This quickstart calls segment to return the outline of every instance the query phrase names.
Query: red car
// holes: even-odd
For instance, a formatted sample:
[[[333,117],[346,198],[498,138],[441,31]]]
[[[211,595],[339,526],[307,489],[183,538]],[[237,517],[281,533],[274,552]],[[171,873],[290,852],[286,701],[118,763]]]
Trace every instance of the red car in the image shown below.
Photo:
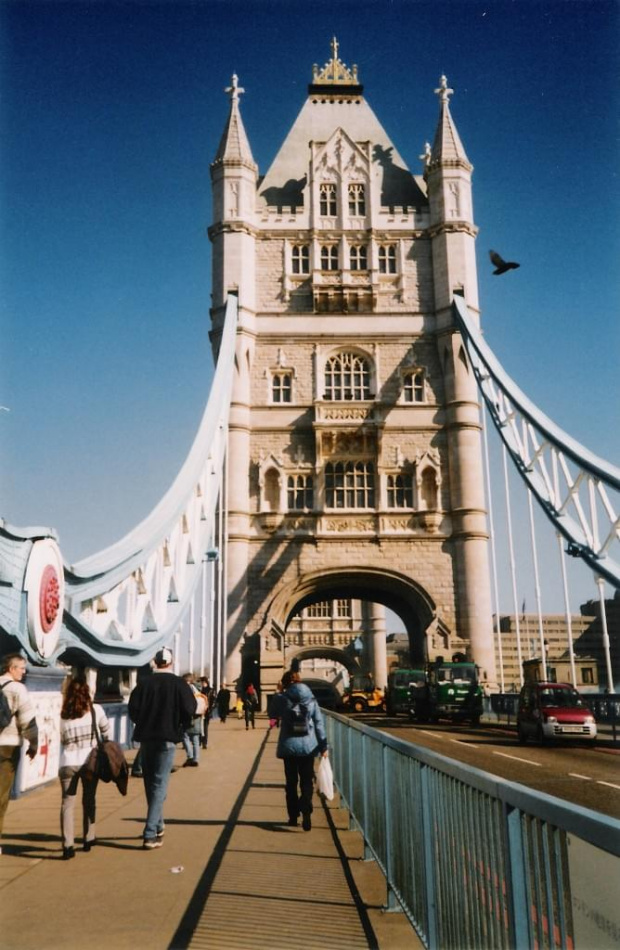
[[[542,743],[550,739],[565,738],[587,740],[594,744],[597,733],[595,718],[579,694],[569,683],[533,682],[524,685],[520,693],[517,716],[517,729],[519,742],[524,743],[531,737]]]

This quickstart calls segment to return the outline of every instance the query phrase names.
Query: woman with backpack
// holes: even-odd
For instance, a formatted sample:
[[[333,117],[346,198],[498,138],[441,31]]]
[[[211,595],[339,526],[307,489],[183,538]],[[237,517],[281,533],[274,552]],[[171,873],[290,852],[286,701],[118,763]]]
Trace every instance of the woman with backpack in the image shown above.
[[[287,671],[278,685],[279,692],[273,699],[273,714],[280,719],[280,729],[276,754],[284,763],[287,813],[289,826],[296,827],[301,813],[303,831],[311,831],[311,823],[314,768],[314,760],[317,755],[327,755],[327,739],[322,714],[311,690],[302,682],[299,672]]]

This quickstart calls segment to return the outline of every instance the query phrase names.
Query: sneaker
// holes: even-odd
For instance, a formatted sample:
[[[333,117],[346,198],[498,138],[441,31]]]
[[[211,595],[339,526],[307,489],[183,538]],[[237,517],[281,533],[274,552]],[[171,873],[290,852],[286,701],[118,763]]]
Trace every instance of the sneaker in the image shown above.
[[[198,767],[199,763],[194,759],[190,759],[186,764],[187,766],[192,767]]]
[[[165,826],[161,826],[163,827],[161,829],[157,831],[156,836],[158,841],[160,841],[163,839],[165,832]]]
[[[67,860],[71,859],[75,857],[75,851],[74,847],[63,847],[63,860]]]
[[[311,818],[309,814],[304,814],[302,821],[302,827],[304,831],[310,831],[312,826],[311,823]]]
[[[150,850],[162,847],[163,841],[159,838],[152,839],[144,839],[143,844],[143,849]]]

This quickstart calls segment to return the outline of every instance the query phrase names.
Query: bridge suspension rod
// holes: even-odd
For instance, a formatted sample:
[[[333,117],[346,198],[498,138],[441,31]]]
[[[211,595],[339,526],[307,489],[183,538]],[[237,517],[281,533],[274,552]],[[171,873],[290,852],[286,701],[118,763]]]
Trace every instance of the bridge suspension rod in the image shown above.
[[[620,469],[590,452],[549,419],[519,388],[503,368],[484,339],[463,298],[458,294],[454,299],[453,311],[474,375],[490,416],[515,467],[547,517],[567,543],[567,552],[582,559],[598,575],[620,588]]]

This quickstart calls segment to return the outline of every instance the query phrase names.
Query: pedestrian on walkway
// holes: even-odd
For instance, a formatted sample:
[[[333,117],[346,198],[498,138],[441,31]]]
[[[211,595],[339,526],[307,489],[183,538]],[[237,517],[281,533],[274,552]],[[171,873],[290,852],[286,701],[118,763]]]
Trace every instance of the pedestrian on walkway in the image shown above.
[[[164,833],[163,808],[167,793],[169,779],[173,764],[176,744],[181,741],[183,733],[196,713],[198,702],[190,686],[172,672],[173,654],[167,647],[156,652],[154,660],[154,674],[138,683],[129,698],[128,713],[135,725],[134,738],[141,743],[141,755],[143,778],[147,802],[147,815],[143,835],[143,846],[147,851],[162,846]]]
[[[230,707],[230,700],[231,694],[224,682],[217,694],[216,700],[216,704],[220,721],[224,724],[229,713]]]
[[[281,720],[276,755],[284,761],[285,791],[289,826],[296,826],[301,813],[303,831],[311,831],[311,823],[314,768],[314,760],[317,755],[327,756],[327,739],[322,715],[317,702],[308,686],[302,683],[299,672],[287,671],[278,685],[278,691],[273,702],[273,712]]]
[[[243,700],[243,705],[245,720],[246,731],[249,730],[250,723],[253,730],[255,727],[255,712],[258,706],[258,697],[253,684],[249,684],[245,692]]]
[[[89,686],[83,676],[70,679],[66,684],[60,716],[60,747],[59,776],[62,794],[60,821],[63,849],[63,860],[75,857],[74,816],[78,784],[82,784],[82,810],[83,850],[88,853],[95,843],[96,795],[98,778],[92,774],[86,775],[83,767],[93,748],[97,746],[97,729],[102,739],[107,739],[109,731],[109,723],[102,706],[92,703]]]
[[[183,734],[182,741],[187,757],[184,767],[199,767],[203,715],[199,713],[192,717],[192,720]],[[194,677],[192,673],[185,673],[183,679],[190,687],[195,696],[200,695],[200,692],[194,684]]]
[[[206,710],[203,719],[203,727],[201,744],[203,749],[207,749],[208,745],[208,733],[209,723],[215,701],[215,696],[214,691],[211,687],[208,677],[202,676],[200,680],[200,692],[205,697],[206,705]]]
[[[1,841],[4,818],[7,810],[10,794],[20,757],[21,746],[24,741],[28,742],[27,754],[31,759],[35,757],[38,749],[38,729],[33,705],[26,688],[22,681],[26,673],[26,661],[20,653],[13,653],[3,657],[0,666],[0,687],[8,703],[11,716],[10,721],[0,733],[0,843]]]

